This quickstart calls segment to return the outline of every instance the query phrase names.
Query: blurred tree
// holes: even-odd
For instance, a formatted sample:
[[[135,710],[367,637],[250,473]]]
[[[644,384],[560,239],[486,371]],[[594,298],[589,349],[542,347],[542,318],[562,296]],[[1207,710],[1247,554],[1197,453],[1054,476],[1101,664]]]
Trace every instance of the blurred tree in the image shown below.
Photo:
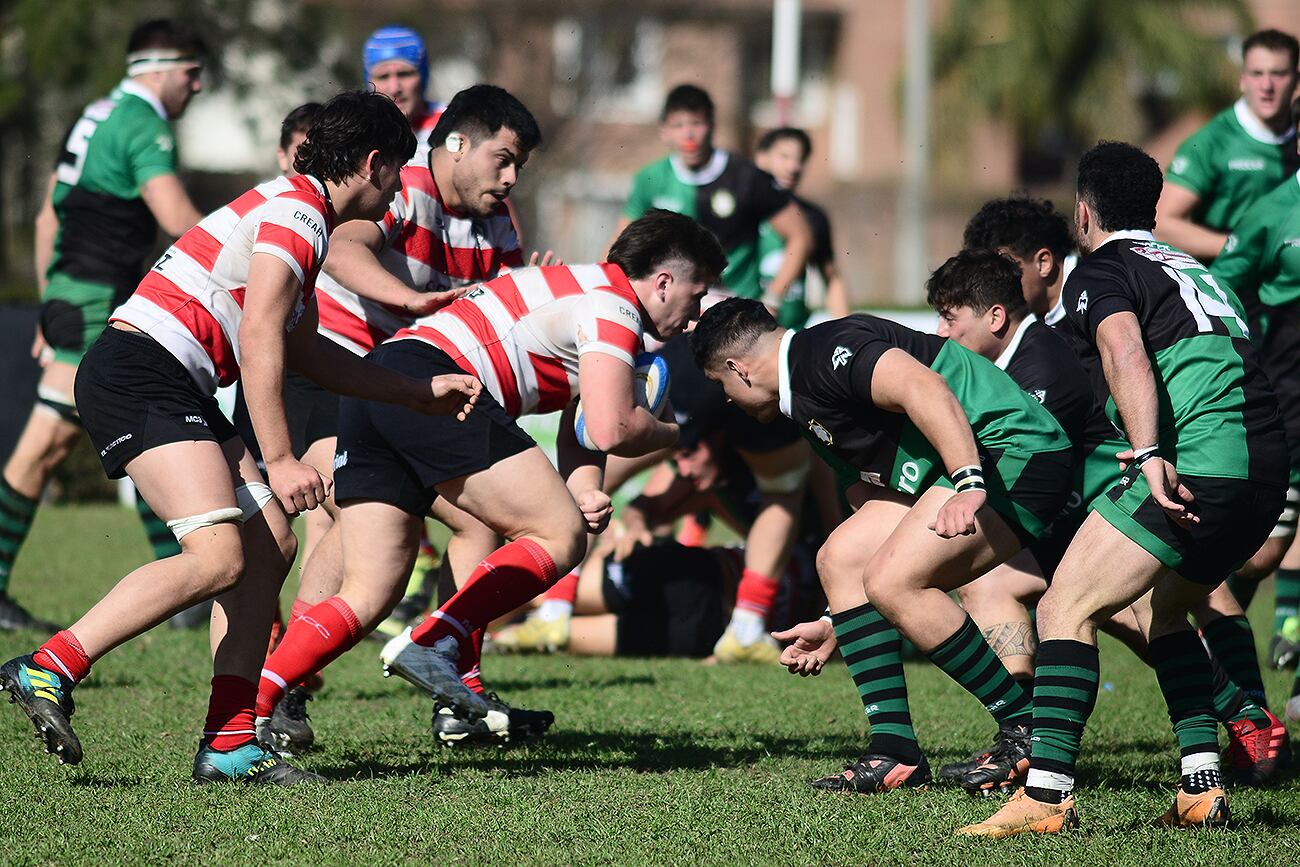
[[[1217,14],[1234,21],[1240,33],[1251,32],[1251,17],[1246,0],[1051,0],[953,0],[935,41],[935,80],[938,91],[936,133],[951,135],[963,130],[973,110],[995,118],[1011,127],[1019,144],[1022,180],[1051,180],[1068,159],[1099,138],[1132,139],[1148,135],[1176,113],[1195,108],[1218,110],[1234,97],[1236,72],[1222,41],[1211,38],[1189,21],[1194,15]]]

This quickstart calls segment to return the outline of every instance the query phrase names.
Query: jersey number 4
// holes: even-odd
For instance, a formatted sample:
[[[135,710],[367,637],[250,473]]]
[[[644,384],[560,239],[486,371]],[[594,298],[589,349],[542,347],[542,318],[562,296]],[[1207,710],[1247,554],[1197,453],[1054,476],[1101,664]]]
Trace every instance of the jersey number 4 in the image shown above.
[[[1162,270],[1178,284],[1181,298],[1192,316],[1200,333],[1213,333],[1214,327],[1211,317],[1219,319],[1231,334],[1235,329],[1239,332],[1233,336],[1249,337],[1249,327],[1230,303],[1227,294],[1217,283],[1212,275],[1204,272],[1192,274],[1165,265]],[[1198,282],[1203,283],[1206,288],[1202,289]]]

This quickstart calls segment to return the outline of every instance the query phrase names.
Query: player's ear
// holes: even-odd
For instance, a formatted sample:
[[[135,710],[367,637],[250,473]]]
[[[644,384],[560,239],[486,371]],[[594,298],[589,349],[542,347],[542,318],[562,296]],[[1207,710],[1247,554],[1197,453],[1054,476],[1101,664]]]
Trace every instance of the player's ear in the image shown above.
[[[369,152],[363,163],[363,173],[368,181],[376,181],[383,163],[383,158],[379,150],[376,149]]]
[[[1055,269],[1056,263],[1055,257],[1051,250],[1047,248],[1041,248],[1034,255],[1033,261],[1040,278],[1047,279]]]
[[[989,319],[989,327],[995,332],[999,330],[1005,325],[1007,320],[1005,308],[999,304],[993,304],[986,313]]]

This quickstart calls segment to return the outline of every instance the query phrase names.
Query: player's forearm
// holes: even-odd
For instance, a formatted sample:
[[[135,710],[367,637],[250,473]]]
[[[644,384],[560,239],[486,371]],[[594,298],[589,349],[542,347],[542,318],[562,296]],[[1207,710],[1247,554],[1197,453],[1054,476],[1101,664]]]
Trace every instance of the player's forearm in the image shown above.
[[[363,297],[399,308],[405,307],[418,293],[382,266],[373,250],[361,241],[341,240],[332,245],[323,266],[324,270],[335,280],[349,290]]]
[[[35,232],[34,257],[37,285],[39,294],[43,297],[47,281],[47,273],[53,258],[54,242],[58,229],[58,222],[57,217],[51,208],[48,213],[44,210],[39,214],[35,222]]]
[[[244,349],[241,360],[241,381],[256,440],[267,465],[293,456],[283,399],[285,347],[283,330],[275,328],[256,328],[246,318],[239,332],[240,345]]]
[[[1157,228],[1160,239],[1179,248],[1203,262],[1210,262],[1219,255],[1227,239],[1227,235],[1197,224],[1187,217],[1166,216],[1158,221]]]
[[[678,426],[674,423],[660,421],[643,408],[637,406],[632,412],[621,416],[616,422],[607,440],[608,446],[603,445],[602,450],[621,457],[634,457],[653,451],[670,447],[676,443],[678,435]],[[597,435],[593,432],[593,440]]]
[[[304,351],[294,359],[295,369],[326,389],[342,395],[395,404],[409,404],[416,394],[428,390],[428,384],[388,369],[356,355],[317,333]]]
[[[851,308],[849,303],[847,286],[843,278],[833,266],[828,266],[823,272],[826,283],[826,290],[824,306],[827,313],[834,318],[839,318],[849,315]]]
[[[574,429],[574,424],[576,413],[576,403],[570,403],[562,413],[559,430],[556,440],[557,466],[562,478],[568,479],[586,468],[596,468],[602,486],[604,482],[606,459],[605,453],[593,452],[582,447],[578,442]]]
[[[1124,428],[1129,444],[1137,450],[1159,444],[1158,402],[1155,379],[1145,347],[1140,338],[1127,335],[1122,339],[1099,342],[1099,353],[1107,383]]]
[[[603,481],[603,465],[595,463],[584,463],[572,469],[565,477],[566,485],[576,501],[582,494],[601,490]]]

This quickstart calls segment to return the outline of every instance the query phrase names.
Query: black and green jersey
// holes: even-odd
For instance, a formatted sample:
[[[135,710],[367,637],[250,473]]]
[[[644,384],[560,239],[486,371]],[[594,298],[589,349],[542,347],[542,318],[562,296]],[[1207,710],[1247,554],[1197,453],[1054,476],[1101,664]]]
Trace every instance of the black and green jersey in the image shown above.
[[[813,248],[807,259],[807,267],[820,269],[833,261],[832,233],[829,218],[823,209],[799,197],[793,197],[810,229],[813,237]],[[765,293],[779,271],[784,260],[785,241],[767,221],[760,226],[758,247],[760,287]],[[788,328],[802,328],[810,317],[811,309],[808,304],[806,280],[801,278],[791,284],[777,313],[778,324]]]
[[[59,275],[132,290],[144,272],[156,238],[157,223],[140,195],[140,187],[153,177],[176,172],[175,140],[162,105],[151,92],[127,79],[108,96],[88,105],[67,135],[55,166],[56,181],[52,201],[60,223],[48,276],[50,280]]]
[[[760,298],[758,238],[760,225],[791,202],[791,194],[779,186],[772,177],[741,157],[716,148],[710,161],[698,171],[687,169],[674,155],[652,163],[637,173],[623,214],[628,218],[635,220],[654,207],[690,216],[715,233],[728,258],[728,265],[722,276],[723,284],[737,294],[749,298]]]
[[[1286,477],[1286,452],[1276,398],[1258,362],[1239,299],[1192,257],[1144,231],[1116,232],[1074,269],[1063,290],[1066,319],[1059,328],[1079,354],[1110,420],[1122,431],[1123,425],[1107,387],[1096,344],[1097,327],[1112,314],[1128,312],[1137,316],[1155,377],[1159,409],[1159,446],[1182,474],[1274,482]]]
[[[1221,112],[1181,144],[1169,165],[1165,179],[1198,194],[1199,202],[1193,216],[1195,222],[1220,232],[1228,232],[1234,229],[1239,219],[1252,204],[1300,168],[1300,158],[1297,154],[1293,129],[1283,136],[1274,135],[1248,108],[1244,100],[1240,100],[1231,107]]]
[[[782,336],[779,366],[779,409],[793,420],[822,453],[830,452],[833,467],[852,466],[863,480],[914,496],[937,484],[952,487],[940,455],[906,415],[878,408],[871,399],[871,383],[877,362],[890,349],[899,349],[944,377],[966,413],[989,481],[989,503],[1036,536],[1047,520],[1035,522],[1016,508],[1018,475],[1034,456],[1049,453],[1063,455],[1059,500],[1068,496],[1070,473],[1070,442],[1060,425],[1045,408],[991,362],[954,342],[866,314],[857,314]],[[1060,507],[1046,509],[1048,520]]]

